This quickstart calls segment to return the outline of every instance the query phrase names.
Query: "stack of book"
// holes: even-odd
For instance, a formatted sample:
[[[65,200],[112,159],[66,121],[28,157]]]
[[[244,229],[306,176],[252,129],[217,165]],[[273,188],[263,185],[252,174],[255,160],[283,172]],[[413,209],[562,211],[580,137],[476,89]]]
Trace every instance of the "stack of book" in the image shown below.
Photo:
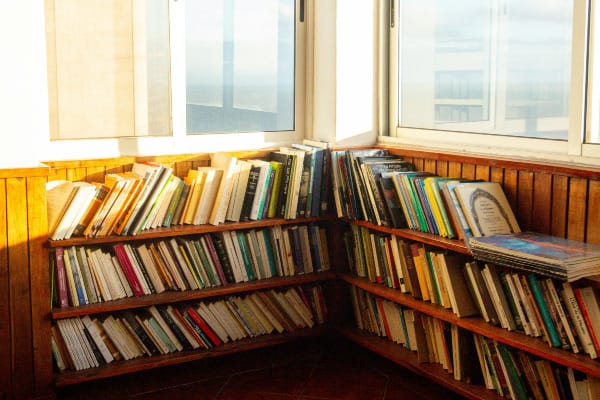
[[[502,265],[506,265],[571,282],[586,277],[600,275],[600,246],[533,232],[522,232],[508,235],[497,235],[486,237],[475,237],[470,240],[471,250],[477,259]]]
[[[290,332],[324,323],[328,316],[320,286],[305,286],[278,290],[260,291],[242,296],[232,296],[218,300],[204,302],[154,306],[111,314],[59,319],[52,328],[51,344],[55,362],[59,370],[71,369],[82,370],[107,364],[117,360],[128,360],[140,357],[165,354],[194,349],[211,349],[227,343],[263,335]]]
[[[326,143],[306,140],[301,144],[296,144],[271,152],[265,160],[243,160],[226,153],[217,153],[212,156],[211,166],[189,170],[185,177],[177,177],[171,167],[152,162],[135,162],[129,172],[107,174],[103,183],[72,182],[64,180],[48,182],[47,187],[49,234],[50,240],[62,240],[75,236],[98,237],[112,235],[135,235],[144,230],[183,224],[201,225],[209,223],[215,225],[228,221],[233,222],[277,217],[289,219],[322,215],[328,212],[330,153]]]
[[[277,226],[270,228],[226,231],[189,237],[181,237],[137,243],[118,243],[102,246],[68,246],[55,248],[53,260],[55,304],[60,307],[75,306],[113,300],[133,296],[140,296],[172,290],[193,290],[280,276],[287,276],[324,271],[330,269],[326,229],[312,223],[303,225]]]

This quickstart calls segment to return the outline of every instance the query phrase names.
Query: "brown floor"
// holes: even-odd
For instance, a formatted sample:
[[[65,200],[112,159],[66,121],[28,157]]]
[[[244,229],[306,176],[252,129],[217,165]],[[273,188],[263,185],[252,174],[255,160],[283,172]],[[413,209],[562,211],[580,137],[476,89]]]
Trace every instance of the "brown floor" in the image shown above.
[[[236,354],[137,373],[106,380],[77,385],[59,390],[57,398],[61,400],[90,399],[128,399],[133,400],[152,399],[185,400],[189,399],[282,400],[300,399],[327,400],[381,400],[404,399],[417,400],[434,399],[457,400],[462,398],[387,360],[342,339],[332,342],[325,339],[314,339]]]

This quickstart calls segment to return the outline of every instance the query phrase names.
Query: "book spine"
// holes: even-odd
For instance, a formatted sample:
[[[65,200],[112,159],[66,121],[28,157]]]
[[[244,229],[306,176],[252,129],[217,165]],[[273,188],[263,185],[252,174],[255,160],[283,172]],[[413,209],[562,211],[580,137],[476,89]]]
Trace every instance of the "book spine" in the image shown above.
[[[535,301],[537,305],[550,342],[549,343],[554,347],[561,347],[561,342],[557,331],[552,320],[550,313],[543,296],[542,289],[535,274],[527,274],[527,279]]]

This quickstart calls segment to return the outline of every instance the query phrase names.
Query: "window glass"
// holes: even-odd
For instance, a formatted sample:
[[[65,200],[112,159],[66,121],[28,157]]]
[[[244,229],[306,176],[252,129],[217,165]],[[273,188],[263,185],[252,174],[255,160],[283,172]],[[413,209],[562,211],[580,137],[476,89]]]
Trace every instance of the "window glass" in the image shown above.
[[[400,2],[398,38],[399,94],[398,110],[399,125],[406,127],[509,135],[567,140],[569,117],[569,94],[571,71],[571,49],[573,21],[573,1],[563,0],[404,0]]]
[[[229,0],[186,0],[186,120],[188,133],[267,131],[286,131],[294,129],[295,4],[293,0],[257,0],[252,2]]]

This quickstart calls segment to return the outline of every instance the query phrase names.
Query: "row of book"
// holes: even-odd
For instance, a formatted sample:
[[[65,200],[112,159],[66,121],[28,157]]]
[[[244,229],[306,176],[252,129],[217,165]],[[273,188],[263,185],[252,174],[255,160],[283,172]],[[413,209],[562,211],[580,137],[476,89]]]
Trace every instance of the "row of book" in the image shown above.
[[[199,225],[209,223],[215,225],[228,221],[233,222],[277,217],[289,219],[322,215],[328,212],[330,155],[327,143],[306,140],[301,144],[296,144],[273,151],[264,159],[240,159],[228,153],[214,153],[211,158],[211,165],[190,170],[182,177],[176,175],[172,167],[149,161],[134,162],[130,171],[124,172],[106,173],[104,182],[73,182],[66,180],[48,181],[47,192],[49,238],[53,240],[67,239],[73,236],[99,237],[111,235],[135,235],[144,230],[186,224]]]
[[[351,223],[349,228],[344,237],[349,267],[357,276],[365,278],[374,283],[380,283],[399,290],[403,293],[410,293],[413,297],[438,304],[453,311],[458,317],[477,315],[479,312],[473,300],[463,274],[466,259],[462,255],[438,250],[432,250],[421,243],[404,240],[396,236],[374,231]]]
[[[520,228],[507,199],[500,184],[496,182],[468,181],[461,178],[441,177],[425,171],[416,171],[413,164],[397,156],[392,155],[386,149],[353,149],[341,151],[331,151],[334,187],[334,197],[338,216],[364,220],[380,225],[398,228],[408,228],[451,238],[466,238],[484,236],[501,233],[519,232]],[[485,207],[487,214],[485,219],[478,217]]]
[[[415,171],[412,164],[382,149],[354,149],[332,152],[333,190],[338,216],[364,220],[380,225],[397,228],[408,228],[449,238],[463,239],[476,259],[533,272],[557,279],[572,281],[585,277],[600,275],[600,246],[534,232],[522,232],[501,185],[496,182],[470,181],[460,178],[441,177],[425,171]]]
[[[100,246],[68,246],[55,248],[53,258],[53,297],[58,307],[76,306],[119,299],[132,296],[140,296],[172,290],[193,290],[274,277],[280,277],[324,271],[330,269],[327,235],[325,228],[313,223],[299,225],[277,226],[269,228],[229,231],[140,242],[121,242]]]
[[[305,286],[278,290],[258,291],[242,296],[232,296],[222,299],[191,304],[187,303],[151,306],[147,308],[123,311],[118,313],[59,319],[52,327],[51,344],[56,367],[60,371],[68,369],[82,370],[96,367],[120,360],[131,360],[139,357],[160,355],[189,350],[215,348],[227,343],[263,335],[288,332],[326,322],[327,312],[320,286]]]
[[[345,234],[350,266],[354,273],[376,283],[380,283],[451,310],[459,317],[480,315],[488,322],[506,329],[520,331],[532,337],[543,337],[550,346],[569,349],[575,353],[585,353],[596,359],[600,353],[600,304],[597,291],[593,287],[573,284],[566,281],[558,281],[539,275],[466,259],[461,255],[430,249],[421,243],[409,242],[395,236],[372,231],[363,227],[351,225],[351,230]]]
[[[373,295],[353,286],[351,292],[355,318],[358,327],[416,352],[418,361],[422,363],[437,363],[455,379],[473,384],[483,384],[486,388],[495,391],[499,396],[515,399],[597,399],[600,394],[600,380],[573,369],[555,364],[509,347],[499,342],[465,330],[458,327]]]

